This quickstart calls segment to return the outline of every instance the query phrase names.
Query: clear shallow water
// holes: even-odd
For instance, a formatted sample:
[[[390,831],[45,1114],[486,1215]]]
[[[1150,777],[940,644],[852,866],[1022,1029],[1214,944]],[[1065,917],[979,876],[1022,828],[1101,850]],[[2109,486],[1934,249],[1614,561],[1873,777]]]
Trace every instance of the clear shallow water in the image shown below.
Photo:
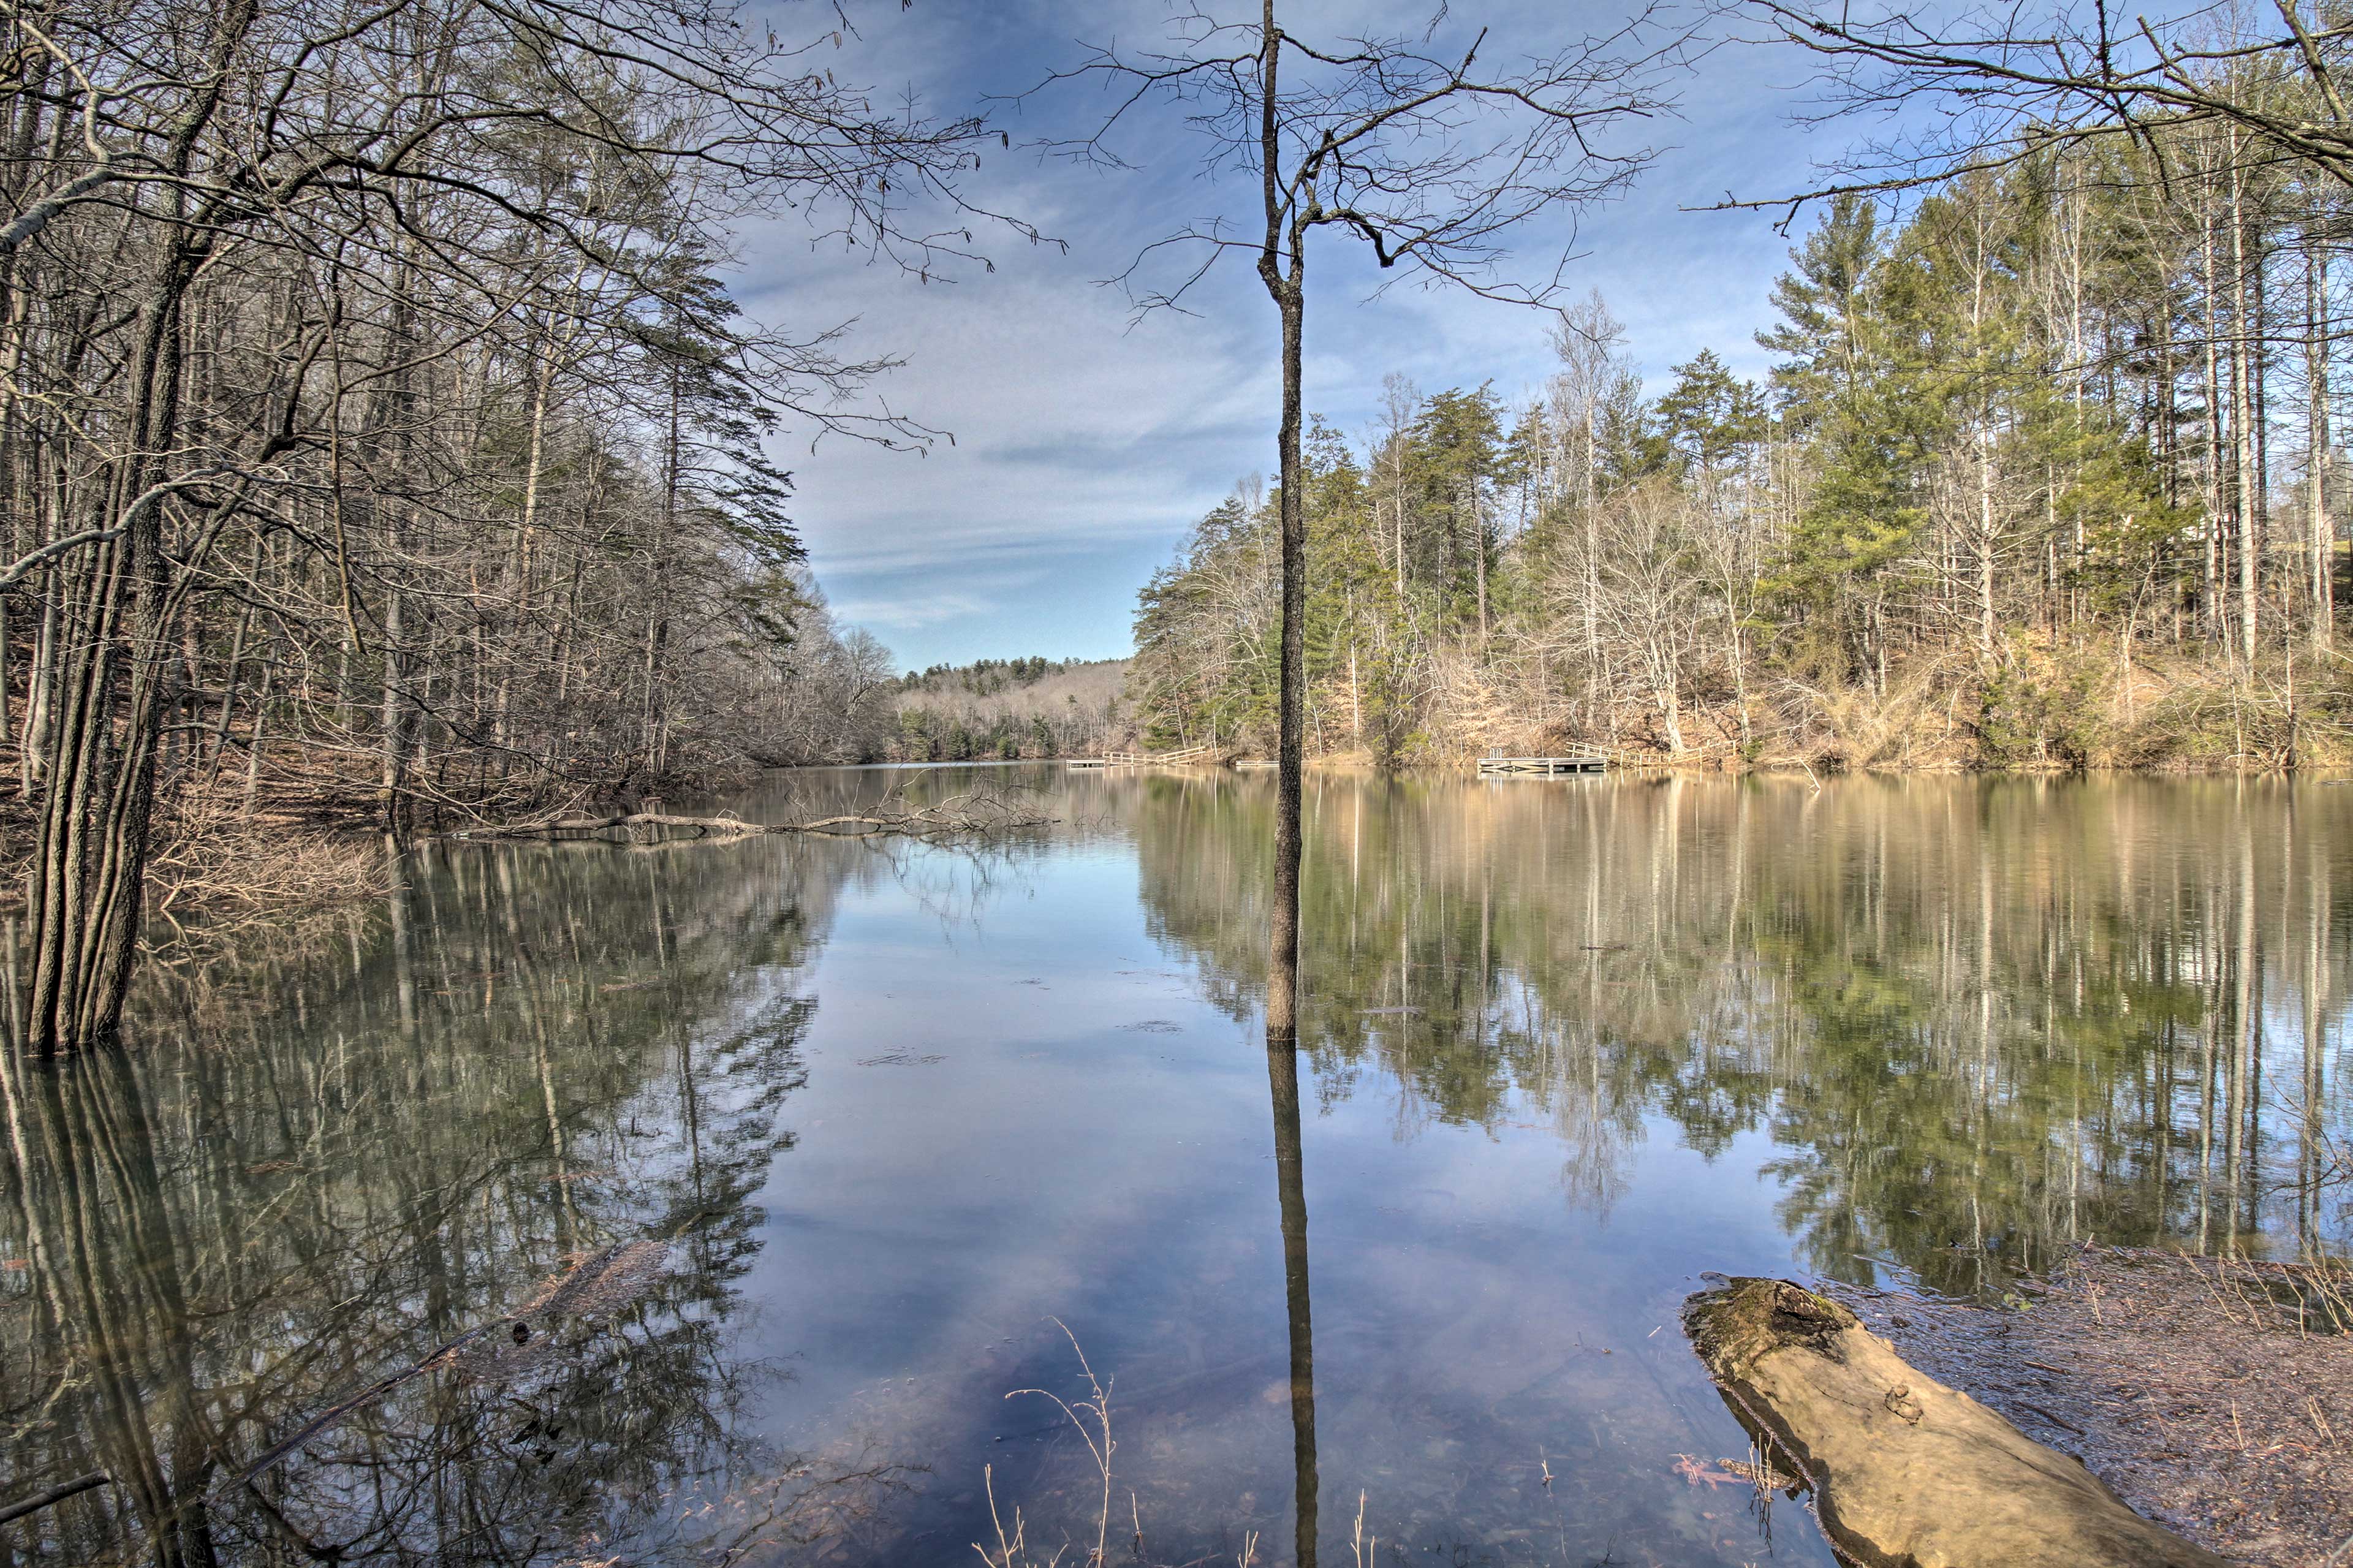
[[[1313,782],[1296,1115],[1256,1030],[1271,779],[990,771],[918,788],[1027,779],[1065,826],[983,852],[774,839],[641,847],[450,845],[419,855],[395,899],[302,926],[237,932],[142,987],[133,1052],[11,1077],[0,1172],[0,1505],[94,1469],[117,1480],[0,1531],[0,1561],[953,1563],[1019,1505],[1036,1555],[1095,1545],[1103,1486],[1082,1442],[1036,1389],[1085,1395],[1071,1337],[1113,1391],[1112,1559],[1168,1563],[1294,1560],[1294,1498],[1309,1479],[1322,1560],[1347,1563],[1357,1513],[1395,1563],[1829,1563],[1802,1509],[1686,1482],[1677,1458],[1741,1456],[1746,1441],[1694,1363],[1673,1314],[1702,1272],[1779,1272],[1987,1295],[2078,1237],[2288,1254],[2344,1243],[2345,998],[2353,993],[2353,792],[2308,784],[2183,781],[1683,781]],[[244,1467],[340,1398],[516,1310],[581,1258],[646,1237],[670,1242],[661,1270],[599,1331],[476,1349],[360,1406],[246,1488]],[[776,776],[747,813],[809,815],[904,778],[852,771]],[[1293,1358],[1313,1344],[1313,1448],[1300,1444]]]

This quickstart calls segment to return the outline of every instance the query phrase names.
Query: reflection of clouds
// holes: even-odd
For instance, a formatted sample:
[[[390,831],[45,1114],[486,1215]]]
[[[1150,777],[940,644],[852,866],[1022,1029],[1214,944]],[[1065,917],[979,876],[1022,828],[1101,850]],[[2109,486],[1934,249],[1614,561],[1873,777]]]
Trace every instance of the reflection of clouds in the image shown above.
[[[768,838],[641,853],[606,847],[463,847],[419,858],[416,885],[330,948],[260,945],[228,1004],[159,970],[141,1005],[162,1048],[121,1062],[172,1088],[164,1187],[179,1201],[284,1215],[228,1247],[206,1232],[185,1247],[200,1295],[217,1267],[257,1287],[204,1319],[216,1363],[254,1381],[245,1332],[275,1334],[364,1384],[419,1310],[469,1325],[598,1245],[679,1224],[714,1200],[656,1328],[726,1320],[626,1357],[691,1410],[724,1410],[745,1477],[774,1474],[762,1437],[852,1475],[864,1458],[932,1467],[849,1530],[851,1563],[946,1561],[986,1535],[982,1466],[1053,1540],[1092,1529],[1086,1456],[1008,1389],[1072,1386],[1061,1316],[1113,1384],[1121,1472],[1159,1556],[1207,1555],[1230,1527],[1282,1541],[1289,1454],[1282,1257],[1256,995],[1271,792],[1248,777],[867,769],[779,776],[747,816],[819,815],[879,795],[1027,778],[1085,826],[965,852]],[[1357,1489],[1392,1541],[1543,1529],[1566,1562],[1641,1542],[1664,1561],[1727,1564],[1761,1555],[1666,1469],[1673,1453],[1737,1453],[1737,1440],[1671,1324],[1693,1273],[1856,1268],[1854,1250],[1920,1269],[1967,1244],[2020,1257],[2066,1228],[2289,1235],[2300,1114],[2275,1089],[2316,1070],[2323,1128],[2346,1124],[2338,1064],[2308,1057],[2302,1001],[2353,995],[2333,879],[2353,800],[2270,786],[1834,782],[1821,795],[1766,782],[1503,788],[1319,778],[1310,795],[1304,1193],[1313,1218],[1317,1398],[1326,1521],[1342,1539]],[[2265,1012],[2232,1109],[2228,1044],[2241,980]],[[628,1413],[650,1407],[599,1362],[575,1395]],[[257,1375],[269,1410],[314,1407],[282,1391],[307,1365],[281,1358]],[[278,1252],[319,1221],[316,1280]],[[1549,1502],[1533,1478],[1538,1451],[1566,1480]]]

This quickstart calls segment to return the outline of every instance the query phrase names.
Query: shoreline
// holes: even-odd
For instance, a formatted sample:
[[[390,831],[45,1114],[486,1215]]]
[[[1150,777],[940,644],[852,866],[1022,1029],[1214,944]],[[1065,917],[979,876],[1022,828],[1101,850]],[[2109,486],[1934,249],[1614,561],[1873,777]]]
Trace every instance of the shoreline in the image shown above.
[[[2286,1263],[2086,1243],[2049,1276],[2020,1280],[1992,1307],[1918,1291],[1824,1282],[1820,1286],[1916,1366],[2000,1413],[2029,1436],[2083,1463],[2141,1514],[2217,1552],[2260,1568],[2336,1568],[2353,1547],[2353,1266],[2342,1260]]]

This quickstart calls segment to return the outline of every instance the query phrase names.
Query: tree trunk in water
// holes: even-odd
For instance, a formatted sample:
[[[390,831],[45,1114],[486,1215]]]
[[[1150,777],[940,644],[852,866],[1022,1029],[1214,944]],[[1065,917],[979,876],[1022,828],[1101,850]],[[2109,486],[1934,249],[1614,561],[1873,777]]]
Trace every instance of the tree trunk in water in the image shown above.
[[[42,1057],[107,1044],[115,1034],[134,955],[141,917],[160,717],[179,696],[159,498],[149,489],[162,476],[153,453],[169,448],[180,393],[179,304],[197,260],[185,246],[174,246],[161,260],[142,317],[136,357],[127,371],[132,416],[121,451],[103,482],[104,524],[121,531],[55,573],[62,622],[50,668],[42,768],[47,781],[38,823],[30,901],[30,969],[25,1045]]]
[[[1288,256],[1283,256],[1283,205],[1276,173],[1281,149],[1276,111],[1280,40],[1272,0],[1264,0],[1262,10],[1261,132],[1267,241],[1258,262],[1261,278],[1280,311],[1282,403],[1280,434],[1281,635],[1277,818],[1265,1027],[1270,1045],[1296,1043],[1303,738],[1304,523],[1301,448],[1304,234],[1294,218],[1288,235]]]
[[[1277,821],[1266,1023],[1270,1040],[1295,1040],[1296,1026],[1303,746],[1304,525],[1300,453],[1303,300],[1295,285],[1282,300],[1283,403],[1281,440],[1282,617]]]

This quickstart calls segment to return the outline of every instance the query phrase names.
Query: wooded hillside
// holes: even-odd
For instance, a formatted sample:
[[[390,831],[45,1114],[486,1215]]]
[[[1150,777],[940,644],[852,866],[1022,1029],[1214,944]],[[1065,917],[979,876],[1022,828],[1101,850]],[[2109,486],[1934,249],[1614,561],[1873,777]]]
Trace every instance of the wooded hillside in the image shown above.
[[[1829,205],[1792,255],[1757,341],[1779,361],[1763,385],[1736,377],[1712,351],[1673,367],[1657,392],[1603,301],[1591,298],[1553,330],[1558,371],[1533,395],[1510,403],[1488,382],[1426,393],[1392,376],[1375,427],[1353,436],[1318,424],[1308,441],[1310,749],[1398,761],[1505,749],[1627,748],[1703,761],[1855,765],[2273,764],[2353,754],[2335,606],[2342,552],[2346,209],[2341,188],[2316,171],[2257,158],[2232,131],[2200,123],[2039,153],[1937,184],[1902,204],[1850,195]],[[1273,722],[1277,622],[1272,500],[1245,489],[1208,515],[1139,601],[1132,698],[1155,740],[1265,742]]]
[[[1125,732],[1123,690],[1129,663],[1126,659],[1052,661],[1033,656],[909,671],[897,686],[896,729],[881,754],[896,761],[950,761],[1062,757],[1095,753]]]

